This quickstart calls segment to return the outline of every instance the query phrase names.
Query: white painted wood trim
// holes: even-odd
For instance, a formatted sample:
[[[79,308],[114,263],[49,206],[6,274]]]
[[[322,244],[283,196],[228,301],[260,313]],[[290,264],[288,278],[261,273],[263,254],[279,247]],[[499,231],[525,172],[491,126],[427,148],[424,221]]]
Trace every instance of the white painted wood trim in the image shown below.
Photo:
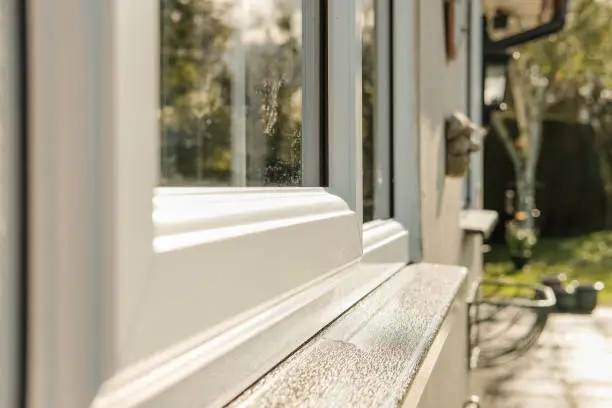
[[[58,0],[52,4],[39,0],[28,0],[32,22],[29,34],[32,65],[28,71],[31,78],[31,190],[31,335],[27,346],[31,348],[29,405],[35,408],[80,408],[88,405],[97,394],[99,406],[156,406],[225,402],[409,261],[406,227],[393,221],[368,225],[362,235],[361,208],[360,43],[355,2],[333,2],[330,53],[334,99],[331,149],[332,171],[330,190],[339,192],[340,198],[320,188],[272,189],[155,189],[159,180],[158,112],[159,1],[150,0],[100,2],[93,0]]]
[[[390,31],[391,13],[391,0],[375,0],[376,55],[377,59],[376,72],[377,87],[375,121],[375,132],[374,136],[375,148],[374,173],[374,219],[385,219],[390,217],[392,181],[391,160],[391,118],[392,94],[390,76],[391,78],[391,35]]]
[[[157,361],[149,361],[112,380],[93,406],[114,408],[133,407],[183,406],[188,403],[194,403],[198,406],[223,406],[262,375],[296,349],[315,333],[387,278],[398,269],[374,270],[353,265],[341,272],[311,286],[277,304],[269,305],[251,319],[207,341],[195,338],[159,355]]]
[[[416,20],[414,0],[395,0],[393,4],[392,14],[393,24],[393,112],[394,124],[393,128],[394,182],[394,219],[410,232],[409,251],[412,261],[420,261],[422,251],[421,247],[420,190],[418,113],[416,89],[416,73],[415,24]]]
[[[112,172],[116,191],[114,220],[116,224],[116,232],[113,242],[117,256],[115,271],[115,315],[117,351],[116,355],[118,367],[123,367],[127,362],[123,351],[130,329],[130,323],[139,312],[139,300],[146,288],[151,275],[152,247],[154,227],[150,217],[153,211],[152,194],[160,179],[159,119],[159,0],[135,0],[127,3],[121,0],[113,0],[113,9],[115,18],[113,47],[115,58],[113,69],[113,99],[112,103],[114,122],[113,134],[115,138],[116,162]]]
[[[28,327],[28,385],[27,406],[37,408],[81,408],[89,405],[103,381],[113,372],[115,364],[113,356],[115,341],[113,284],[115,276],[116,249],[113,245],[116,231],[117,187],[113,178],[116,174],[117,146],[113,127],[114,75],[113,69],[118,57],[111,41],[114,37],[113,26],[119,11],[112,4],[95,1],[58,0],[53,2],[30,0],[27,5],[28,13],[28,107],[29,129],[28,141],[30,164],[28,185],[30,201],[28,211],[29,222],[28,241],[29,248]],[[139,29],[146,27],[146,22],[129,34],[137,38]],[[120,9],[126,11],[142,1],[135,1]]]
[[[342,89],[350,91],[351,103],[330,127],[330,159],[332,163],[330,190],[348,193],[338,198],[320,188],[272,189],[157,189],[149,250],[153,253],[146,261],[150,268],[129,282],[134,284],[123,290],[121,296],[131,296],[129,307],[123,307],[118,327],[122,335],[117,355],[124,372],[110,382],[98,403],[155,404],[165,401],[180,405],[185,399],[214,402],[223,401],[294,350],[297,346],[397,270],[408,261],[407,234],[399,224],[390,221],[364,232],[365,250],[361,242],[361,128],[360,123],[361,47],[355,2],[334,2],[338,19],[330,28],[330,46],[354,48],[351,52],[353,60],[340,59],[330,62],[331,82],[340,83],[334,92],[343,99]],[[179,367],[175,373],[141,389],[145,377],[167,371],[168,364],[173,367],[186,356],[197,366]],[[347,81],[345,67],[355,70],[352,81]],[[212,306],[223,313],[207,313]],[[212,392],[203,392],[205,384],[210,384]],[[203,353],[200,358],[192,361],[193,353]],[[141,193],[130,197],[141,203]],[[142,245],[148,232],[141,229]],[[273,341],[282,341],[277,347],[270,347]],[[261,364],[255,364],[253,356],[257,356]],[[213,372],[218,382],[210,380]],[[223,290],[223,284],[233,285]]]
[[[362,252],[357,219],[344,201],[321,188],[245,189],[158,189],[156,199],[153,273],[147,283],[147,289],[138,300],[140,313],[130,324],[130,335],[122,350],[129,362],[135,362],[234,317],[245,313],[263,303],[293,293],[295,289],[342,269],[360,260]],[[364,232],[364,263],[386,265],[404,265],[408,260],[407,248],[401,248],[401,243],[407,243],[407,232],[398,222],[390,221],[369,224]]]
[[[295,203],[294,218],[336,214],[342,217],[349,215],[352,219],[352,227],[344,230],[345,237],[338,235],[342,228],[326,228],[327,236],[314,231],[313,236],[318,238],[318,248],[305,246],[301,249],[309,256],[316,252],[319,258],[326,258],[326,253],[334,253],[353,242],[353,250],[346,252],[336,268],[329,264],[322,268],[328,272],[270,300],[246,310],[214,327],[187,336],[134,365],[109,381],[94,404],[96,408],[183,406],[188,403],[200,406],[221,406],[229,401],[323,327],[405,265],[408,260],[407,247],[407,233],[400,224],[391,220],[369,223],[364,232],[365,250],[362,258],[356,238],[357,219],[343,201],[326,193],[321,189],[312,188],[289,191],[269,189],[238,189],[228,192],[224,200],[222,195],[189,189],[181,193],[169,188],[163,200],[158,193],[159,211],[166,205],[169,211],[176,207],[172,200],[196,200],[181,207],[181,214],[192,204],[203,216],[207,211],[201,209],[205,200],[213,201],[215,206],[224,202],[239,210],[241,201],[253,208],[253,225],[270,223],[290,216],[286,203]],[[183,223],[174,218],[156,217],[161,237],[171,240],[173,234],[188,234],[198,229],[219,237],[226,237],[222,230],[249,225],[240,215],[230,216],[233,211],[227,210],[228,217],[222,216],[217,220],[202,218],[202,222]],[[272,244],[281,242],[268,232],[257,237],[262,248],[268,238]],[[170,330],[171,324],[156,311],[155,318],[163,321],[158,330]],[[279,229],[292,230],[292,223],[285,220],[278,224]],[[280,212],[271,211],[266,200],[273,200]],[[179,313],[181,320],[189,319],[190,310]],[[245,272],[249,267],[250,259],[246,258],[241,261]],[[223,263],[228,261],[225,251],[217,260]],[[287,269],[292,271],[303,263],[296,262]],[[146,348],[146,338],[140,338],[137,343]],[[308,221],[308,228],[316,228],[316,222]],[[309,239],[299,239],[300,245],[308,244]],[[280,257],[295,258],[295,254],[288,253]],[[215,228],[211,229],[207,221],[215,222]],[[203,311],[207,306],[203,304],[195,310]],[[198,218],[194,213],[194,217],[181,217],[193,220]],[[333,222],[334,215],[325,222]],[[272,269],[276,256],[269,265]],[[157,331],[156,339],[163,334]]]
[[[236,189],[234,193],[215,191],[181,195],[168,189],[168,195],[158,194],[155,199],[157,208],[154,214],[156,236],[153,244],[154,254],[146,286],[137,300],[139,313],[129,322],[129,334],[122,346],[122,353],[127,362],[134,363],[150,355],[234,317],[245,313],[263,303],[281,297],[310,282],[358,260],[361,255],[361,244],[355,215],[340,198],[327,193],[322,189],[297,189],[266,190]]]
[[[353,211],[357,214],[358,220],[363,221],[362,151],[362,106],[361,33],[360,21],[361,11],[361,0],[333,1],[328,3],[329,24],[328,33],[328,86],[329,160],[329,185],[330,191],[345,200]]]
[[[58,0],[51,3],[39,0],[28,0],[29,92],[29,155],[31,159],[29,190],[31,199],[29,241],[30,248],[28,406],[36,408],[50,407],[81,408],[89,405],[103,382],[121,365],[120,347],[122,331],[133,312],[135,300],[150,269],[153,234],[151,195],[158,180],[158,48],[159,2],[155,0],[112,1],[80,0]]]
[[[323,139],[321,132],[321,115],[323,114],[321,106],[322,90],[321,83],[322,75],[327,74],[321,72],[322,42],[327,40],[321,36],[321,26],[328,23],[322,20],[321,6],[322,2],[318,0],[307,0],[302,2],[302,64],[303,70],[302,105],[302,186],[306,187],[321,186],[321,170],[322,158],[320,152]]]
[[[322,188],[264,188],[187,188],[156,188],[153,218],[155,225],[155,237],[154,247],[158,253],[165,252],[164,245],[177,246],[183,233],[192,237],[198,233],[206,233],[207,239],[214,240],[226,229],[237,229],[244,225],[244,230],[237,230],[236,235],[247,234],[250,227],[274,225],[285,220],[300,220],[304,218],[315,218],[318,214],[325,218],[332,217],[338,214],[351,216],[353,213],[342,199],[328,193]]]
[[[20,327],[25,311],[20,309],[21,293],[20,283],[23,269],[21,258],[23,232],[20,223],[23,212],[21,200],[22,183],[20,141],[22,137],[21,121],[21,104],[20,85],[23,71],[20,65],[20,48],[23,39],[19,37],[18,0],[0,0],[0,250],[2,254],[0,261],[0,407],[18,408],[21,377],[20,357],[25,348],[24,339],[20,338]]]
[[[483,31],[482,22],[482,0],[471,0],[471,14],[469,17],[471,21],[471,37],[469,37],[471,54],[467,57],[471,59],[471,88],[467,91],[471,93],[471,106],[468,107],[470,116],[473,122],[477,125],[482,125],[482,115],[483,93],[482,84],[483,80],[482,75],[482,29]],[[470,204],[472,208],[482,208],[483,204],[483,160],[484,154],[482,150],[471,154],[470,175]]]
[[[391,219],[386,220],[379,220],[373,221],[364,225],[363,241],[364,249],[364,253],[361,262],[365,264],[373,264],[386,265],[394,263],[403,265],[407,264],[410,259],[409,250],[409,234],[400,223]]]

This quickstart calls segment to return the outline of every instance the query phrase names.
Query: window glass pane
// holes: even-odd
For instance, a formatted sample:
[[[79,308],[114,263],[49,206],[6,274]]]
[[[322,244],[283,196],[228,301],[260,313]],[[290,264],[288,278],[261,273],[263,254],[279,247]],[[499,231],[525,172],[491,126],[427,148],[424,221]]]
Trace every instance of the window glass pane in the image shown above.
[[[199,186],[258,186],[269,185],[294,186],[302,183],[302,70],[302,2],[298,0],[161,0],[161,105],[160,114],[161,136],[161,184]]]
[[[375,161],[374,152],[375,115],[376,91],[376,32],[374,0],[364,0],[363,4],[362,33],[362,138],[363,160],[363,218],[364,222],[371,221],[374,217],[374,187],[375,169],[374,165]]]
[[[390,28],[387,23],[390,9],[388,0],[363,0],[362,27],[362,142],[363,164],[363,221],[389,217],[391,196],[390,181],[390,142],[391,138],[390,115],[390,102],[391,98],[390,87]]]

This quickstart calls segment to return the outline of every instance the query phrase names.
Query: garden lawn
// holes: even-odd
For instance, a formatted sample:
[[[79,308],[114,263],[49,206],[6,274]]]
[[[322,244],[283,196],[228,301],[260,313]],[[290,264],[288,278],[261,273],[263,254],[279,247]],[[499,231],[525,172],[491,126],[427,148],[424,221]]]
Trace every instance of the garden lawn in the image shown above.
[[[520,272],[513,274],[513,267],[507,247],[503,245],[495,245],[490,252],[485,255],[485,277],[494,279],[505,278],[522,283],[540,283],[540,279],[544,275],[563,273],[567,275],[568,282],[575,279],[583,283],[602,281],[605,286],[599,297],[599,304],[612,305],[612,231],[605,231],[584,236],[568,238],[540,239],[533,252],[533,257],[529,264]]]

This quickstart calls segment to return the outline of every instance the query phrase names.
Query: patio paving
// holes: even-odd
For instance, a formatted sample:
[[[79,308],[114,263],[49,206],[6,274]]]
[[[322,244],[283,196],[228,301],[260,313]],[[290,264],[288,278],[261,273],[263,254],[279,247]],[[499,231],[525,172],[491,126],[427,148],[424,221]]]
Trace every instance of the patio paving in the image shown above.
[[[591,315],[557,314],[551,316],[537,346],[527,354],[513,363],[503,367],[477,371],[473,379],[478,382],[484,408],[612,408],[612,308],[599,308]]]

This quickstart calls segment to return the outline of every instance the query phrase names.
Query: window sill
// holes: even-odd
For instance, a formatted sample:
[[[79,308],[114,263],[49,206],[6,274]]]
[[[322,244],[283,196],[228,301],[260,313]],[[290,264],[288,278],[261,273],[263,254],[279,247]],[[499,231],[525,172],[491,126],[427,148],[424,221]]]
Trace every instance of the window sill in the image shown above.
[[[467,272],[463,267],[416,264],[403,269],[352,308],[275,369],[264,377],[232,403],[231,407],[297,406],[397,406],[404,398],[409,387],[412,393],[422,392],[427,379],[426,366],[431,370],[453,325],[461,319],[460,307],[465,305],[465,279]]]
[[[107,383],[93,406],[97,408],[106,407],[221,405],[230,401],[324,327],[408,263],[408,234],[399,223],[389,220],[367,224],[360,241],[358,219],[344,201],[321,188],[229,189],[159,189],[154,200],[155,211],[154,270],[146,292],[138,304],[143,314],[132,321],[130,337],[121,351],[137,362],[122,371]],[[300,246],[292,245],[299,235]]]
[[[299,294],[311,293],[318,284],[337,280],[358,263],[362,251],[360,239],[356,236],[357,222],[355,215],[342,200],[320,188],[228,188],[212,189],[190,188],[161,188],[156,191],[153,217],[155,229],[153,243],[152,272],[140,286],[147,288],[138,299],[136,313],[120,331],[126,333],[122,348],[123,360],[135,363],[170,348],[190,348],[193,342],[198,344],[228,331]],[[291,307],[283,309],[288,313],[299,306],[294,302]],[[303,298],[296,303],[314,301]]]
[[[387,263],[389,259],[395,259],[403,261],[400,267],[405,265],[410,258],[407,249],[409,246],[408,238],[409,239],[408,233],[401,224],[394,220],[390,219],[386,220],[377,220],[365,224],[363,231],[363,254],[362,263]]]
[[[496,226],[498,219],[498,215],[497,211],[476,209],[472,209],[468,210],[462,210],[460,214],[460,228],[466,233],[475,233],[482,234],[486,239],[490,236]]]

